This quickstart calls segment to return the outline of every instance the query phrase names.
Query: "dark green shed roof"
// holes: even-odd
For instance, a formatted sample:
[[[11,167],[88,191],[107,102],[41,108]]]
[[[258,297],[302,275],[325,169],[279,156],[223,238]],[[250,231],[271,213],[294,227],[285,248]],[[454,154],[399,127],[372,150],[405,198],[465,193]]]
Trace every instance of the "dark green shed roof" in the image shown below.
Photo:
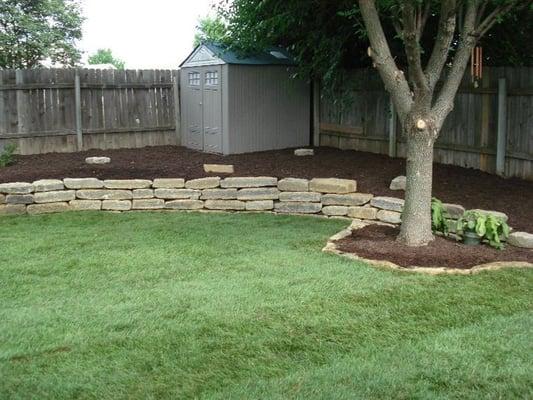
[[[202,61],[206,65],[213,64],[214,60],[218,59],[226,64],[249,65],[293,65],[297,64],[286,50],[281,48],[270,48],[260,53],[246,56],[242,56],[233,51],[229,50],[225,47],[214,43],[203,43],[196,47],[191,53],[180,65],[180,67],[192,62],[197,66],[202,65]],[[203,59],[195,60],[195,56],[205,49],[207,49],[213,57],[211,60],[205,59],[205,53]]]

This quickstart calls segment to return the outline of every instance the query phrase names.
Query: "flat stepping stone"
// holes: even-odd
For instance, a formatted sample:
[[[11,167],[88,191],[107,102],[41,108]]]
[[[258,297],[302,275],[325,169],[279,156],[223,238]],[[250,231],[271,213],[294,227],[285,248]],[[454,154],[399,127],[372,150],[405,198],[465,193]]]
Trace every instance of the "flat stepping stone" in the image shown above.
[[[313,156],[314,154],[314,149],[296,149],[294,152],[295,155],[298,156]]]
[[[87,157],[84,161],[88,164],[107,164],[111,162],[111,159],[108,157]]]
[[[225,164],[204,164],[203,167],[205,172],[208,173],[220,173],[233,174],[234,172],[234,167],[233,165]]]

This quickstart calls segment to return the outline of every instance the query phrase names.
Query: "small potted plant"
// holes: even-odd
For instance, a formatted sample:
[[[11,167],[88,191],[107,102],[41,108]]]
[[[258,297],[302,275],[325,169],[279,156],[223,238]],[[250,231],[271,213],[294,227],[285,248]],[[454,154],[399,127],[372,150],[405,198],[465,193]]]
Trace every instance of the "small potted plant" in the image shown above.
[[[464,245],[479,245],[483,239],[487,240],[489,245],[498,249],[503,249],[503,245],[502,240],[507,238],[509,234],[509,227],[503,219],[490,214],[482,213],[471,210],[465,212],[463,216],[457,221],[457,232],[462,236]]]
[[[484,221],[482,216],[480,213],[473,211],[466,211],[462,217],[457,221],[457,225],[456,229],[457,233],[461,235],[463,239],[463,244],[470,246],[479,245],[481,241],[481,238],[484,234]]]

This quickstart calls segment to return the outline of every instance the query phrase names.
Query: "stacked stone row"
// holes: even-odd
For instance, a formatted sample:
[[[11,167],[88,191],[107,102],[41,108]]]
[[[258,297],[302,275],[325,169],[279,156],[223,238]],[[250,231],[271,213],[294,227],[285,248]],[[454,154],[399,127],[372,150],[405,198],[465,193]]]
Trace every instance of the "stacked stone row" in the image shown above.
[[[138,179],[102,180],[95,178],[66,178],[62,180],[41,180],[30,183],[8,183],[0,184],[0,214],[13,214],[24,213],[35,214],[53,212],[91,210],[126,211],[133,210],[158,210],[163,209],[188,210],[269,211],[294,214],[320,214],[330,216],[344,216],[353,218],[379,220],[391,223],[399,223],[403,200],[389,197],[375,197],[371,194],[357,192],[357,184],[355,180],[328,178],[305,179],[293,178],[278,179],[274,177],[206,177],[186,181],[180,178],[166,178],[150,180]]]

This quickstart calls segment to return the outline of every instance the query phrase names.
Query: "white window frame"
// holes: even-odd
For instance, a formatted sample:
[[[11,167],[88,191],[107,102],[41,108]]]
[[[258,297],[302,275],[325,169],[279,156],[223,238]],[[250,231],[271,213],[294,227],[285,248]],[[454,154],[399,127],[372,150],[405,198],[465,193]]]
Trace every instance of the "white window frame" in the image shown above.
[[[201,76],[200,72],[193,71],[188,73],[188,82],[189,86],[200,86],[201,82]]]
[[[207,71],[205,74],[205,85],[210,86],[215,86],[219,84],[219,77],[218,70],[214,70],[212,71]]]

